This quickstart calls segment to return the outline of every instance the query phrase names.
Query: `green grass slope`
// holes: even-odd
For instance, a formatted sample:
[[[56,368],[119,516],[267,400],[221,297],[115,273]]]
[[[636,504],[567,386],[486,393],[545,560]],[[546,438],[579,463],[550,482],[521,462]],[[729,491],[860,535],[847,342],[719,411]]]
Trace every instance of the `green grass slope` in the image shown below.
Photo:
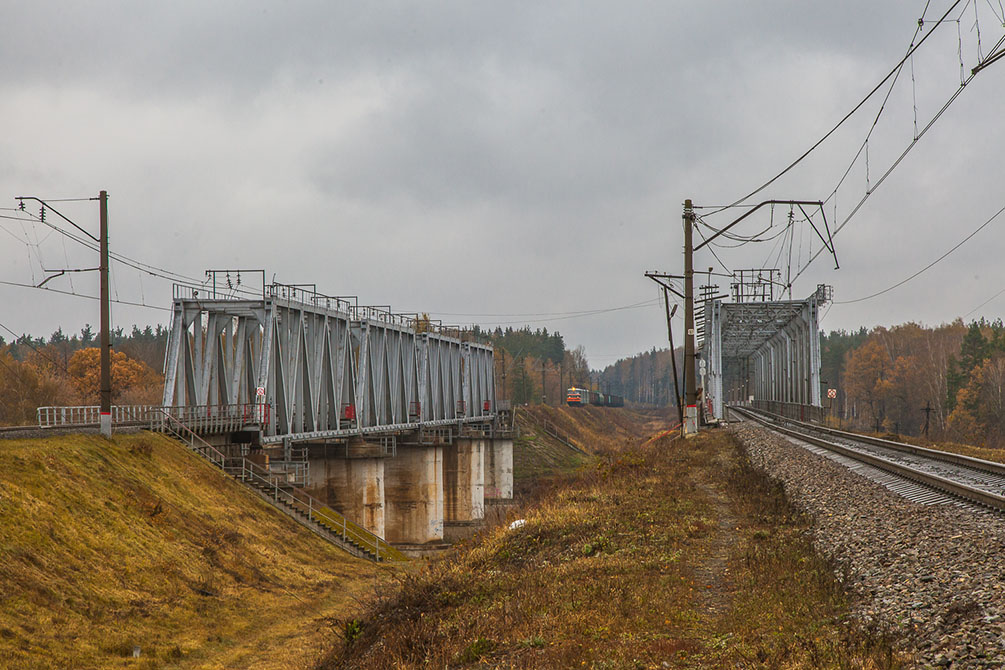
[[[319,634],[356,609],[356,598],[382,574],[381,569],[346,554],[293,523],[250,492],[174,442],[157,434],[118,435],[112,440],[86,435],[0,441],[0,668],[283,668],[302,664],[316,654]]]

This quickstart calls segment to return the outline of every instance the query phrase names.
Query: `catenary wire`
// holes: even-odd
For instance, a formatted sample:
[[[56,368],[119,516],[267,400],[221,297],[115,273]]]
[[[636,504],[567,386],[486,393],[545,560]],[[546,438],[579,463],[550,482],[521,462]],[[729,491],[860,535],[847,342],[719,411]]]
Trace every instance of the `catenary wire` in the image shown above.
[[[585,315],[617,309],[642,306],[649,304],[652,300],[645,300],[634,304],[615,307],[589,310],[581,310],[565,312],[516,313],[462,313],[425,311],[432,316],[455,316],[478,317],[509,317],[532,316],[556,316]]]
[[[526,320],[497,322],[490,322],[487,324],[481,324],[471,323],[466,325],[489,325],[493,326],[526,324],[533,323],[545,323],[555,321],[561,321],[598,315],[615,312],[649,307],[660,304],[661,300],[657,299],[652,299],[643,302],[625,306],[592,311],[590,312],[550,318]]]
[[[843,301],[834,301],[834,304],[842,305],[856,303],[868,300],[884,294],[905,284],[923,273],[947,257],[989,225],[1005,211],[1005,206],[1004,206],[962,240],[929,264],[903,280],[882,290],[867,296],[855,299]]]
[[[873,89],[813,145],[776,175],[746,195],[738,199],[730,205],[711,212],[713,214],[728,208],[737,206],[761,192],[797,166],[832,135],[876,94],[890,78],[895,76],[903,65],[925,42],[929,37],[935,33],[935,28],[926,34],[915,45],[912,37],[912,45],[908,50],[906,54]],[[936,23],[937,27],[959,5],[962,0],[956,0]],[[923,23],[922,18],[915,33],[915,38]],[[927,11],[930,1],[926,3],[923,15]]]
[[[100,300],[99,296],[67,291],[59,289],[47,287],[40,287],[32,284],[28,284],[6,280],[0,280],[0,285],[3,285],[47,291],[69,296],[94,300]],[[171,312],[171,308],[164,307],[131,301],[118,299],[110,299],[110,302],[126,305]]]
[[[928,122],[898,157],[887,169],[873,187],[866,192],[851,211],[834,230],[831,237],[835,237],[857,213],[865,203],[903,161],[924,136],[958,98],[966,87],[978,73],[973,71],[954,92],[939,110]],[[795,275],[794,280],[798,278],[827,248],[821,247],[817,252],[811,255],[806,264],[801,267]],[[1003,36],[992,50],[992,53],[1005,42],[1005,36]]]

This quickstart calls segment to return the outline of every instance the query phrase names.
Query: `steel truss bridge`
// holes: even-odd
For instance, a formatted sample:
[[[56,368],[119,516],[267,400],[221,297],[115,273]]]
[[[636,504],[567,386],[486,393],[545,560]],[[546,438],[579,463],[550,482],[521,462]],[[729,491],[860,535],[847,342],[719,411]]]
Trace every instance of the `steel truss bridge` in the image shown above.
[[[206,412],[208,417],[199,417],[208,429],[216,424],[229,431],[237,422],[255,430],[264,445],[336,440],[455,426],[476,428],[492,424],[496,414],[492,346],[464,340],[468,334],[457,329],[445,328],[415,315],[399,315],[384,307],[360,306],[355,299],[322,295],[311,286],[275,284],[264,286],[260,296],[238,296],[233,292],[175,286],[171,326],[166,355],[163,403],[165,410],[188,414]]]
[[[766,401],[821,406],[819,308],[831,300],[832,290],[829,286],[819,285],[813,295],[804,300],[743,300],[742,294],[733,302],[724,302],[718,298],[704,301],[703,340],[699,354],[704,372],[702,376],[706,412],[719,419],[724,419],[725,404],[731,402]]]

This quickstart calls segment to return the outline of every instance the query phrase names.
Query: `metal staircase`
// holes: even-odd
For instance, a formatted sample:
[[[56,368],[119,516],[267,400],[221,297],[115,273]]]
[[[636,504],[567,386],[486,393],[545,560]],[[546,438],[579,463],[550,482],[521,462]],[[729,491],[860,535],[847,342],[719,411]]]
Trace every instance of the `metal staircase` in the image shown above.
[[[151,429],[174,437],[183,443],[192,451],[202,456],[226,473],[246,485],[279,510],[316,534],[356,556],[379,562],[390,561],[406,561],[407,557],[378,536],[351,521],[289,482],[289,478],[285,472],[277,474],[243,456],[228,456],[205,441],[183,423],[166,412],[161,412],[163,420],[151,422]]]

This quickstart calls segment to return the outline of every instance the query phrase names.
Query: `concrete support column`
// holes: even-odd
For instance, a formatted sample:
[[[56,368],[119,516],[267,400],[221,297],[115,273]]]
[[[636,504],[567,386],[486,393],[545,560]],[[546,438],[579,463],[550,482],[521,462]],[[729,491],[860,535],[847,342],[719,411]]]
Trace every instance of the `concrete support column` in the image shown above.
[[[513,439],[487,439],[484,453],[485,459],[484,471],[485,475],[484,486],[484,499],[513,499]]]
[[[446,522],[466,522],[484,519],[484,451],[485,439],[460,438],[444,448],[443,466],[444,480],[444,518]]]
[[[444,525],[443,446],[399,446],[395,456],[385,461],[385,538],[388,542],[402,544],[423,544],[444,541]]]
[[[384,484],[384,458],[344,458],[331,457],[310,460],[308,492],[323,501],[334,510],[373,533],[382,537],[385,531]]]

